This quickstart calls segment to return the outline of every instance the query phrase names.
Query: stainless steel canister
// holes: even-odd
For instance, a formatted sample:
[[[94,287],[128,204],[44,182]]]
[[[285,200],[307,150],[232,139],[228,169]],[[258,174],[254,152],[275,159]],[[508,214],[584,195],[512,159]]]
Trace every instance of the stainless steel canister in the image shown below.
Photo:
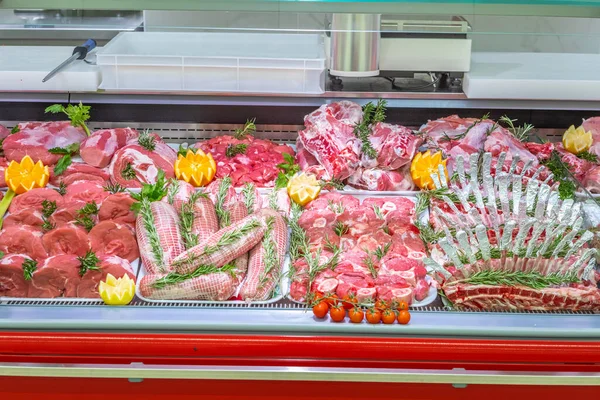
[[[379,75],[379,59],[381,15],[377,14],[333,14],[331,26],[330,67],[330,75],[345,77],[363,77]]]

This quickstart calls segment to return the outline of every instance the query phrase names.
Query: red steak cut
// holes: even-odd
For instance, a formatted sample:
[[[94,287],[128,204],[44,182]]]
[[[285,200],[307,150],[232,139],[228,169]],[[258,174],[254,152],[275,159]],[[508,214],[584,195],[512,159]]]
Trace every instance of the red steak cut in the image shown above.
[[[143,147],[137,144],[130,144],[118,150],[113,157],[109,167],[110,176],[112,181],[121,185],[127,188],[141,188],[143,183],[148,183],[152,184],[156,183],[159,170],[163,170],[167,179],[174,178],[174,172],[173,166],[177,157],[177,152],[163,142],[157,140],[155,150],[149,151]],[[127,171],[134,171],[136,177],[132,178],[127,175]]]
[[[0,261],[0,297],[13,297],[26,298],[28,295],[30,285],[30,281],[25,279],[25,278],[22,266],[25,260],[31,260],[31,258],[25,255],[19,254],[10,254],[4,256]]]
[[[0,250],[6,254],[24,254],[38,261],[45,259],[48,255],[42,243],[42,232],[38,229],[28,226],[16,226],[3,229],[0,232]]]
[[[45,234],[42,239],[44,248],[46,249],[49,255],[70,254],[83,257],[90,248],[89,240],[86,232],[84,229],[72,224],[68,224],[54,229]]]
[[[61,207],[64,201],[62,196],[57,191],[46,188],[36,188],[14,197],[8,210],[10,214],[16,214],[24,210],[29,209],[42,210],[42,204],[44,200],[55,201],[58,207]]]
[[[134,213],[131,209],[131,205],[134,203],[134,199],[127,193],[116,193],[108,196],[103,202],[99,209],[98,217],[100,221],[112,220],[118,223],[123,223],[135,225],[136,217]]]
[[[35,298],[76,297],[77,289],[80,279],[79,275],[81,263],[75,255],[57,255],[48,258],[39,266],[33,274],[29,293],[29,297]]]
[[[359,163],[361,144],[354,134],[354,126],[362,120],[362,109],[360,105],[347,101],[324,105],[305,117],[305,123],[306,129],[299,132],[299,137],[304,148],[315,157],[326,170],[329,176],[339,179],[344,179],[353,174]]]
[[[411,162],[411,161],[422,142],[421,138],[413,134],[411,130],[403,126],[384,123],[378,123],[371,127],[370,143],[377,153],[377,159],[371,159],[363,154],[361,164],[364,168],[378,168],[384,170],[395,170]]]
[[[108,181],[109,177],[107,170],[98,168],[82,163],[74,163],[70,164],[67,168],[61,175],[57,176],[54,173],[53,169],[50,169],[50,183],[57,186],[62,182],[66,185],[69,185],[79,180],[86,180],[102,182]]]
[[[102,183],[91,181],[78,181],[68,186],[64,199],[65,203],[71,203],[76,201],[80,201],[87,203],[95,202],[99,206],[101,206],[103,202],[110,194],[110,192],[105,191]]]
[[[63,204],[63,206],[59,208],[50,216],[49,221],[56,226],[61,226],[69,223],[74,222],[77,216],[77,212],[84,207],[86,203],[82,201],[73,201],[68,203]]]
[[[0,139],[4,139],[5,138],[9,135],[10,135],[10,130],[4,126],[2,125],[0,125]]]
[[[356,294],[357,290],[361,288],[367,288],[375,286],[373,280],[370,276],[360,273],[352,273],[350,274],[341,274],[337,277],[338,285],[336,290],[336,294],[341,298],[351,293]]]
[[[42,216],[41,212],[35,209],[26,209],[21,211],[17,214],[13,214],[9,215],[4,219],[3,226],[4,228],[13,227],[26,226],[26,225],[35,227],[40,229],[43,224]]]
[[[82,129],[73,127],[69,121],[61,121],[57,122],[51,122],[19,124],[20,132],[8,136],[3,143],[3,149],[8,160],[14,160],[18,162],[26,155],[30,156],[34,162],[41,161],[46,165],[51,165],[56,164],[63,155],[52,154],[47,151],[52,148],[59,147],[64,148],[74,143],[79,143],[85,139],[86,135]]]
[[[89,234],[91,248],[96,254],[109,256],[114,255],[132,262],[139,257],[139,252],[134,232],[128,226],[118,224],[113,221],[103,221],[93,227]]]
[[[9,163],[7,159],[4,157],[0,157],[0,188],[4,188],[8,186],[7,185],[5,179],[5,175],[6,167],[7,169]]]
[[[100,281],[104,281],[109,273],[116,278],[120,278],[126,275],[130,278],[135,281],[135,275],[130,263],[126,260],[116,256],[99,255],[100,262],[99,265],[99,270],[89,270],[83,275],[78,283],[76,290],[76,297],[81,298],[100,298],[98,288]]]
[[[80,150],[80,154],[83,160],[88,164],[95,167],[103,168],[108,166],[113,156],[117,150],[125,146],[131,140],[139,137],[139,132],[131,128],[117,128],[115,129],[105,129],[96,131],[88,138],[83,141]]]

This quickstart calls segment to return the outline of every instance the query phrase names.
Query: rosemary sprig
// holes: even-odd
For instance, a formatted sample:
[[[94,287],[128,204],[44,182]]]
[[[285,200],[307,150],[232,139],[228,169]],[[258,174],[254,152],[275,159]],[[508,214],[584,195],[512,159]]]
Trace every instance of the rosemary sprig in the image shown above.
[[[274,217],[270,217],[266,220],[267,228],[262,242],[263,254],[264,268],[259,277],[259,287],[262,287],[269,282],[271,273],[279,267],[279,261],[277,256],[276,245],[273,235],[273,230],[275,219]],[[274,277],[273,281],[277,281],[279,277]]]
[[[466,281],[471,284],[517,286],[518,285],[530,287],[536,289],[542,289],[547,287],[579,282],[580,280],[575,273],[571,272],[565,274],[553,273],[546,275],[541,274],[538,272],[521,272],[523,271],[510,272],[498,270],[484,270],[476,273],[470,276]]]
[[[369,270],[373,278],[376,279],[378,275],[377,269],[376,269],[374,260],[373,259],[373,255],[370,251],[366,251],[367,255],[368,256],[363,259],[363,261]]]
[[[512,133],[515,138],[522,142],[527,142],[529,138],[529,133],[533,130],[534,126],[530,124],[526,123],[521,126],[515,126],[514,123],[518,119],[510,119],[507,115],[500,117],[499,121],[507,125],[507,129]]]
[[[242,194],[243,200],[249,215],[253,213],[256,199],[255,198],[255,185],[249,182],[244,185],[244,186],[242,190]]]
[[[43,223],[41,227],[43,232],[45,233],[50,231],[54,229],[56,226],[57,225],[51,222],[47,219],[48,218],[43,217],[42,218]]]
[[[194,211],[194,203],[204,194],[201,192],[195,192],[189,197],[188,201],[184,202],[181,206],[179,221],[181,231],[184,244],[186,250],[197,245],[199,239],[198,235],[192,232],[192,227],[194,223],[195,216]]]
[[[77,258],[80,263],[80,267],[79,274],[83,277],[88,271],[95,270],[97,271],[100,270],[99,264],[100,260],[93,251],[89,250],[84,257],[79,257]]]
[[[176,196],[178,192],[180,187],[180,181],[174,178],[170,178],[168,182],[167,195],[167,199],[169,204],[173,205]]]
[[[66,193],[67,188],[65,184],[62,182],[60,182],[58,188],[53,189],[58,192],[61,196],[64,196]]]
[[[563,161],[559,153],[555,150],[553,150],[549,158],[540,162],[541,164],[546,166],[554,176],[554,180],[559,182],[558,193],[560,199],[574,199],[577,186],[574,181],[576,181],[568,167]]]
[[[486,112],[481,118],[477,120],[471,125],[461,134],[459,134],[453,137],[448,136],[444,131],[444,133],[442,138],[440,138],[440,141],[447,141],[449,142],[454,141],[458,141],[462,139],[476,126],[482,122],[488,119],[489,119],[490,114]]]
[[[334,226],[334,231],[336,234],[337,235],[341,237],[349,231],[349,227],[344,224],[340,221],[336,221],[335,225]]]
[[[302,210],[301,206],[294,202],[292,204],[290,216],[288,219],[288,225],[290,228],[291,233],[290,236],[290,253],[291,261],[294,262],[304,254],[303,251],[308,248],[308,240],[306,236],[306,232],[299,226],[298,221],[302,214]]]
[[[140,133],[138,140],[138,144],[144,148],[149,151],[154,151],[156,146],[156,139],[152,134],[151,136],[149,130],[144,130],[144,131]]]
[[[202,250],[202,255],[209,255],[219,251],[222,247],[230,245],[236,242],[242,237],[250,232],[254,229],[260,226],[260,222],[256,219],[253,219],[248,222],[240,227],[230,231],[224,233],[221,237],[216,244],[207,246]]]
[[[325,239],[325,243],[324,248],[329,251],[332,252],[332,256],[329,261],[325,264],[325,268],[326,266],[332,270],[336,270],[335,269],[339,263],[339,258],[342,252],[342,250],[340,246],[334,244],[330,241],[328,236],[326,236]]]
[[[374,252],[374,254],[377,258],[379,260],[386,256],[389,251],[391,247],[392,242],[389,242],[382,246],[381,245],[376,248]]]
[[[91,201],[93,202],[86,203],[86,205],[77,211],[76,214],[80,216],[84,216],[97,215],[99,211],[99,209],[95,201]]]
[[[90,232],[93,228],[95,224],[94,220],[90,216],[86,215],[87,216],[80,216],[75,218],[75,224],[82,226],[87,232]]]
[[[342,202],[336,202],[330,199],[328,199],[328,208],[333,212],[338,215],[342,214],[345,210],[345,208]]]
[[[431,197],[427,194],[423,192],[417,194],[417,198],[415,208],[415,214],[417,217],[420,215],[430,207],[430,201]]]
[[[56,210],[57,209],[57,205],[56,201],[43,200],[42,205],[42,216],[47,218],[51,216]]]
[[[104,190],[109,192],[112,194],[114,194],[124,192],[126,191],[125,187],[117,183],[113,183],[109,182],[103,187]]]
[[[253,136],[256,131],[256,126],[255,124],[256,118],[252,118],[254,119],[248,119],[242,129],[236,129],[234,133],[234,137],[239,140],[243,140],[244,139],[248,136]]]
[[[219,222],[221,228],[225,227],[230,225],[230,213],[224,209],[226,197],[232,182],[230,177],[226,177],[222,179],[219,185],[215,203],[215,209]]]
[[[23,262],[22,266],[24,278],[26,280],[31,280],[33,275],[33,274],[37,268],[37,261],[31,259],[27,259]]]
[[[591,153],[588,151],[584,151],[577,154],[578,159],[579,158],[593,163],[598,163],[598,158],[595,154]]]
[[[234,157],[239,154],[245,154],[246,151],[248,146],[249,145],[241,143],[239,144],[234,144],[236,145],[229,144],[226,149],[225,153],[226,157],[230,158]]]
[[[127,180],[131,180],[136,178],[136,172],[133,168],[131,163],[127,162],[124,168],[121,172],[122,179],[123,178]]]
[[[281,211],[279,207],[278,200],[278,195],[277,190],[273,189],[269,194],[268,196],[268,200],[269,208],[276,211]]]
[[[98,215],[99,209],[95,201],[91,202],[86,204],[83,208],[79,209],[76,213],[77,217],[75,219],[75,223],[85,228],[87,232],[90,232],[93,227],[94,227],[95,223],[94,219],[91,217],[94,215]]]
[[[345,183],[339,179],[333,178],[334,179],[326,180],[320,180],[319,183],[322,188],[328,188],[326,189],[332,188],[338,190],[343,190],[345,187]]]
[[[185,274],[180,274],[175,272],[171,272],[165,276],[161,278],[156,280],[152,285],[153,287],[158,289],[163,288],[167,286],[177,284],[200,276],[205,275],[222,272],[226,273],[227,272],[231,273],[235,268],[235,264],[228,264],[220,268],[216,267],[212,265],[202,265],[197,268],[193,271],[189,273]]]
[[[384,220],[385,218],[382,212],[380,207],[379,206],[374,204],[373,207],[374,212],[377,218],[381,220]]]
[[[419,236],[422,241],[424,245],[426,250],[429,251],[429,248],[439,240],[445,236],[443,232],[435,232],[432,226],[429,222],[424,223],[418,220],[414,224],[419,230]]]
[[[142,217],[143,224],[148,236],[149,242],[154,259],[155,262],[160,272],[164,272],[164,264],[163,251],[156,227],[155,219],[151,209],[151,201],[146,198],[142,198],[139,204],[139,213]]]

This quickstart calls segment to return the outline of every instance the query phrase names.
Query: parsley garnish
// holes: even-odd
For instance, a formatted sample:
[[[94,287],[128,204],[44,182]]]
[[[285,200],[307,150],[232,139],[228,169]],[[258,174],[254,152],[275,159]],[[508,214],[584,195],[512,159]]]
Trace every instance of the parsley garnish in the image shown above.
[[[148,184],[144,183],[140,193],[136,193],[130,192],[131,197],[137,201],[132,204],[131,208],[136,214],[140,211],[141,207],[141,201],[145,199],[149,201],[149,202],[160,201],[163,197],[167,195],[167,180],[166,182],[164,171],[159,170],[157,180],[155,184]]]
[[[55,175],[60,175],[65,172],[67,168],[71,165],[72,161],[72,156],[76,155],[79,151],[80,147],[80,143],[73,143],[65,147],[58,147],[52,148],[48,150],[49,153],[54,154],[63,155],[63,157],[59,160],[54,168]]]
[[[286,187],[291,177],[298,173],[300,169],[299,165],[295,163],[295,160],[293,156],[289,154],[284,152],[282,155],[285,162],[277,165],[280,170],[276,179],[275,184],[275,189],[280,189]]]
[[[50,106],[45,109],[45,113],[54,113],[52,114],[62,113],[66,114],[71,121],[71,125],[77,127],[82,127],[87,135],[90,136],[91,134],[88,128],[85,123],[90,117],[89,112],[91,108],[90,106],[83,106],[81,102],[77,105],[70,104],[66,107],[60,104],[55,104]]]

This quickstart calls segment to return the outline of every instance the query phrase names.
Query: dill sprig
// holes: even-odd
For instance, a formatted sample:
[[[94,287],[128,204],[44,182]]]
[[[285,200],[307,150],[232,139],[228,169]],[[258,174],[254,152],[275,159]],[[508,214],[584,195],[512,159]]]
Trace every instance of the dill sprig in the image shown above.
[[[537,272],[524,272],[520,271],[512,272],[497,270],[484,270],[476,273],[470,276],[466,281],[471,284],[492,285],[499,285],[512,286],[519,285],[529,287],[536,289],[543,289],[547,287],[579,282],[580,280],[574,272],[570,272],[565,274],[555,273],[544,275]]]
[[[230,225],[230,215],[229,211],[226,211],[224,207],[226,198],[227,195],[232,182],[230,177],[224,177],[221,181],[219,185],[216,197],[215,205],[215,209],[219,222],[221,229]]]
[[[242,192],[243,201],[245,205],[249,215],[253,213],[256,200],[255,197],[255,185],[249,182],[244,185]]]
[[[160,272],[164,272],[164,264],[163,251],[158,234],[155,220],[151,207],[151,201],[147,198],[142,198],[140,202],[139,212],[142,217],[143,224],[147,234],[152,254],[153,254],[155,262]]]
[[[156,280],[152,285],[153,287],[158,289],[163,288],[167,286],[177,284],[200,276],[205,275],[222,272],[227,273],[227,272],[231,273],[235,268],[235,264],[228,264],[220,268],[216,267],[212,265],[202,265],[197,268],[193,271],[189,273],[185,274],[180,274],[175,272],[171,272],[165,276],[161,278]]]
[[[236,145],[229,144],[226,149],[225,153],[226,157],[230,158],[234,157],[239,154],[245,154],[246,151],[248,146],[249,145],[241,143],[239,144],[234,144]]]
[[[67,188],[64,182],[60,182],[58,188],[53,189],[58,192],[61,196],[64,196],[66,194]]]
[[[103,188],[104,190],[109,192],[112,194],[114,194],[123,192],[127,191],[125,190],[127,189],[118,183],[114,183],[108,182]]]
[[[255,124],[256,118],[252,118],[254,119],[248,119],[244,125],[242,129],[236,129],[234,133],[234,137],[239,140],[243,140],[244,139],[248,136],[253,136],[256,131],[256,126]]]
[[[149,151],[154,151],[156,146],[156,139],[154,136],[150,134],[149,130],[144,130],[144,131],[140,133],[138,140],[138,144],[144,148]]]
[[[130,162],[126,162],[124,169],[121,172],[122,179],[123,178],[127,180],[131,180],[136,178],[136,172],[133,168],[132,164]]]
[[[37,261],[36,261],[32,259],[27,259],[23,262],[22,266],[24,278],[26,280],[31,280],[33,275],[33,274],[37,268]]]
[[[93,270],[97,271],[100,270],[99,264],[100,260],[93,251],[89,250],[84,257],[77,257],[78,261],[81,263],[79,273],[82,277],[89,271]]]
[[[533,125],[526,123],[521,126],[515,126],[514,123],[518,119],[510,119],[507,115],[500,117],[499,121],[504,123],[507,125],[507,129],[512,133],[515,138],[522,142],[527,142],[529,138],[529,133],[534,129]]]
[[[334,231],[336,234],[336,235],[341,237],[349,231],[349,227],[344,224],[340,221],[336,221],[335,225],[334,226]]]

